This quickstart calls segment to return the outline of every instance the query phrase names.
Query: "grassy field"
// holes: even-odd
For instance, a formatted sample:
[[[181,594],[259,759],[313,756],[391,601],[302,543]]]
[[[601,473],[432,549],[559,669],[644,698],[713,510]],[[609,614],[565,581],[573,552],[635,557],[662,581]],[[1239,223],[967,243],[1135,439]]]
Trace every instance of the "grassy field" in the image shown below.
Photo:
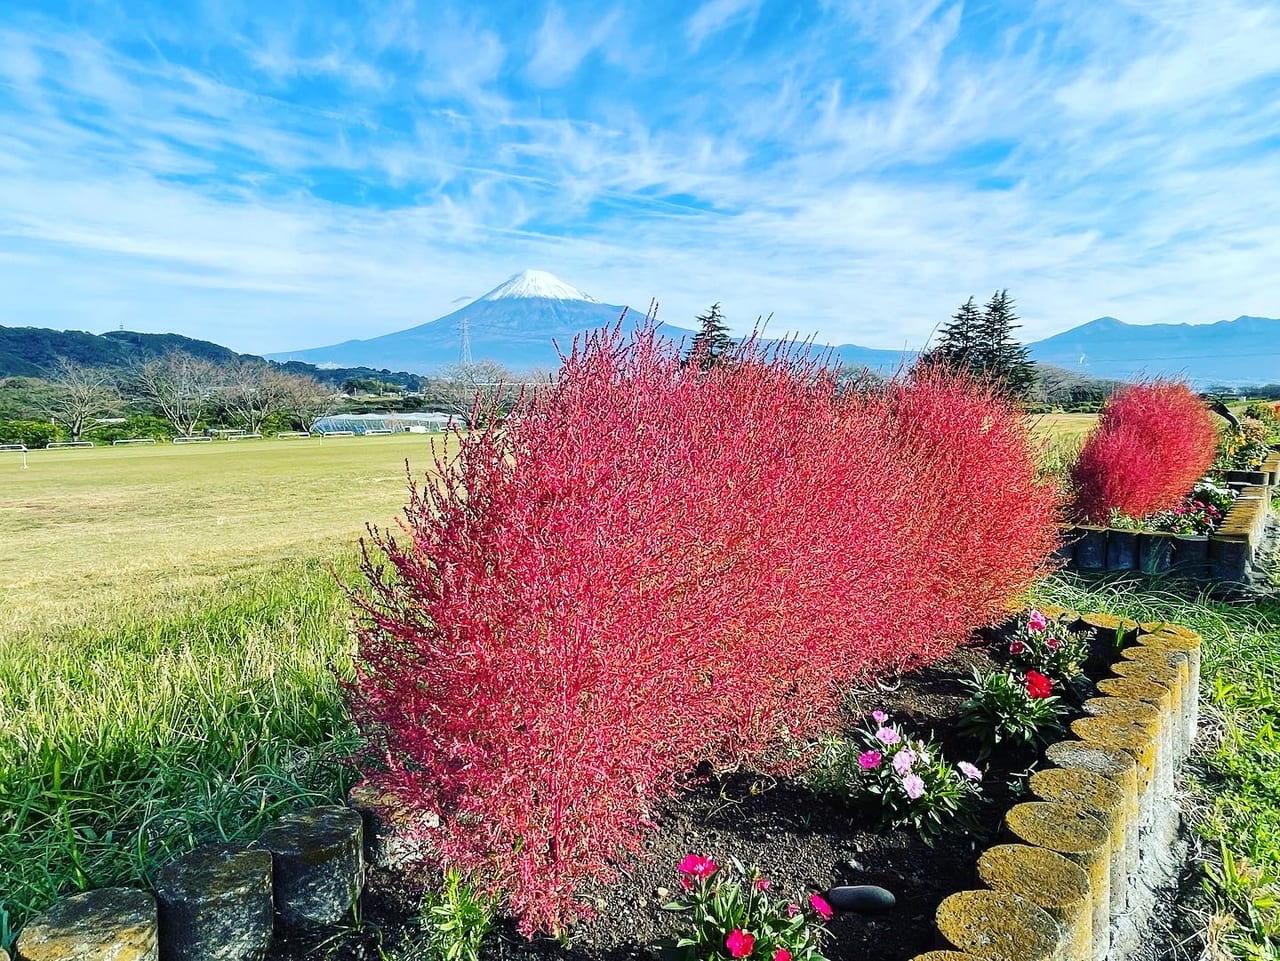
[[[419,473],[431,465],[431,439],[418,434],[319,440],[222,442],[204,445],[75,449],[29,452],[27,471],[14,453],[0,455],[0,595],[0,636],[37,624],[50,625],[97,616],[100,609],[168,593],[177,598],[208,587],[229,573],[267,566],[286,558],[330,558],[338,545],[354,542],[368,520],[384,525],[393,519],[406,499],[405,460]]]
[[[302,804],[341,798],[353,774],[342,762],[356,743],[341,700],[340,679],[350,674],[349,607],[338,583],[356,581],[354,544],[368,520],[388,524],[405,501],[405,458],[420,472],[430,465],[430,439],[403,436],[190,446],[32,452],[25,472],[18,457],[0,461],[0,678],[0,946],[8,946],[22,921],[66,891],[145,879],[170,857],[205,840],[253,837],[277,814]]]

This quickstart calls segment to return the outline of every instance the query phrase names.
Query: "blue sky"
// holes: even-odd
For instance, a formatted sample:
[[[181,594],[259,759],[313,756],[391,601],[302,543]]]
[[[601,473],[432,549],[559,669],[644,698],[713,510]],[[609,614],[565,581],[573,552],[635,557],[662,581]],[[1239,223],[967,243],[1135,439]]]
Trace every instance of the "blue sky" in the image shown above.
[[[643,306],[657,296],[664,320],[680,325],[717,299],[738,331],[772,311],[773,327],[877,347],[917,346],[966,296],[1010,288],[1032,340],[1108,313],[1130,322],[1207,322],[1246,313],[1280,316],[1280,4],[1173,0],[929,3],[712,0],[702,3],[254,2],[6,2],[0,19],[0,324],[175,331],[258,353],[396,331],[440,316],[527,266],[548,270],[603,301]]]

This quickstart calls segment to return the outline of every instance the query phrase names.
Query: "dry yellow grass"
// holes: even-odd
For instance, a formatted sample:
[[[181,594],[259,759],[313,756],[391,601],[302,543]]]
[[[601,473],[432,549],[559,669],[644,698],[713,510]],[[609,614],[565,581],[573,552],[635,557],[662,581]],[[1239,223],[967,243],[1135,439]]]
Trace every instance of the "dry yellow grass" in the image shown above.
[[[1097,423],[1097,415],[1086,413],[1052,413],[1032,416],[1030,420],[1033,434],[1039,438],[1070,440],[1081,442]]]
[[[431,439],[417,434],[318,440],[223,442],[200,445],[37,451],[28,453],[29,469],[23,471],[17,454],[0,456],[0,638],[20,625],[81,620],[114,605],[167,595],[183,595],[217,583],[225,575],[293,558],[332,557],[363,534],[365,523],[390,524],[406,500],[405,459],[418,474],[432,466]]]

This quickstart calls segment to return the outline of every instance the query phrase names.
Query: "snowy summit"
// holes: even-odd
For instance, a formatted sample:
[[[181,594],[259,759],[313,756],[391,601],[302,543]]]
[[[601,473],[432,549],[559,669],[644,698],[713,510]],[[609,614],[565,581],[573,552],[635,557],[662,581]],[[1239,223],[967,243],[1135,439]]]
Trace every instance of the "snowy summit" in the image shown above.
[[[507,299],[521,299],[536,298],[566,301],[580,301],[588,303],[600,303],[595,299],[548,272],[536,270],[526,270],[514,275],[500,285],[477,299],[481,301],[493,301]]]

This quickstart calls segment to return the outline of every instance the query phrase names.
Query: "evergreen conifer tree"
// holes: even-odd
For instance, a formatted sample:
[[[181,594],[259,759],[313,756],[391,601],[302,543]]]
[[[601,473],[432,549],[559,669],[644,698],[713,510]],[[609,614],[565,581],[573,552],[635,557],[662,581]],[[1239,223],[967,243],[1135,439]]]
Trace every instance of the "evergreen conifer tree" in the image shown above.
[[[940,330],[938,346],[929,354],[929,359],[953,370],[976,372],[976,365],[979,330],[982,322],[982,316],[971,295],[952,317],[951,321]]]
[[[686,363],[697,361],[703,370],[707,370],[720,361],[733,345],[718,302],[711,306],[706,313],[695,318],[699,325],[699,331],[695,336],[685,359]]]
[[[1027,347],[1014,338],[1013,332],[1020,328],[1012,299],[1005,289],[995,292],[984,306],[977,335],[977,354],[979,371],[992,379],[1002,383],[1013,397],[1024,400],[1036,384],[1035,364],[1030,360]]]

